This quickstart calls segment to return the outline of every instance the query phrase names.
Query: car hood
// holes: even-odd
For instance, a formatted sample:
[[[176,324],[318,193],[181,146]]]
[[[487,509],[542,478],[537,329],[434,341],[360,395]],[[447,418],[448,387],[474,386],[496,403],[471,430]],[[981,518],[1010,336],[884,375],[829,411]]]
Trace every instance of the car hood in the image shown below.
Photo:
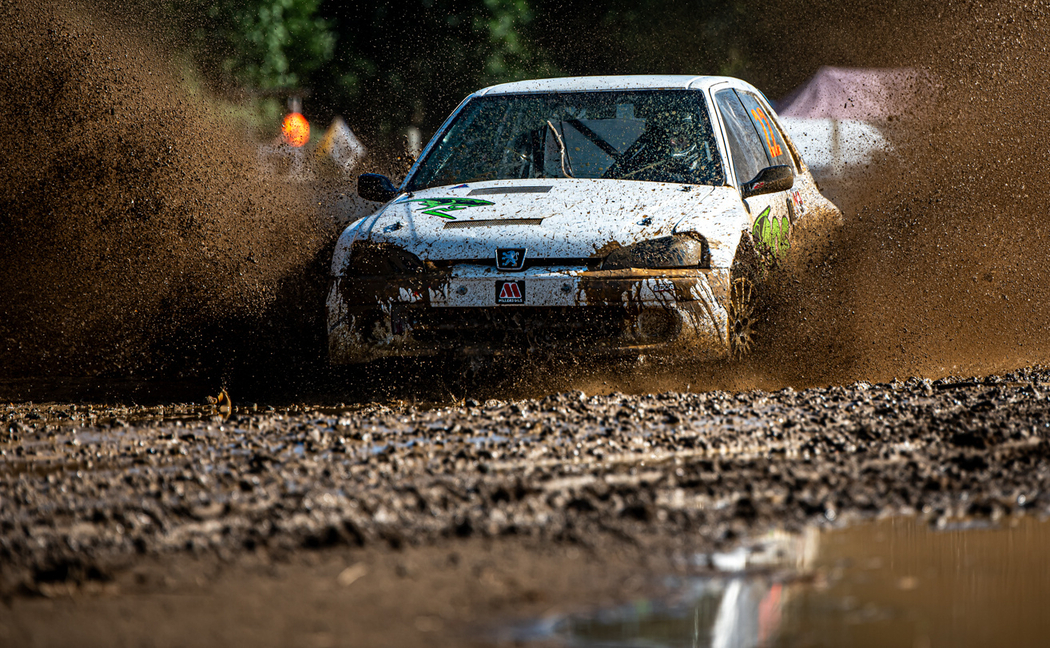
[[[495,181],[429,189],[400,196],[375,214],[353,223],[342,235],[332,269],[341,268],[340,253],[345,256],[355,239],[395,244],[426,260],[489,260],[495,257],[496,248],[527,248],[529,258],[576,259],[602,256],[613,248],[684,231],[695,231],[708,238],[714,267],[728,267],[742,230],[748,227],[748,217],[734,188],[616,180],[576,179]]]

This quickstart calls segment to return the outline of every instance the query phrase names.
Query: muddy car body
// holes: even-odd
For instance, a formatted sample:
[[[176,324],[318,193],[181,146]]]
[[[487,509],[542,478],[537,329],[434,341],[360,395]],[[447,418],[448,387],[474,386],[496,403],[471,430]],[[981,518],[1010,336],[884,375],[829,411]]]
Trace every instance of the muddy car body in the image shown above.
[[[513,83],[484,89],[468,97],[443,125],[399,187],[372,173],[359,177],[358,193],[385,205],[349,226],[336,243],[327,305],[329,353],[334,364],[364,362],[383,357],[437,355],[451,352],[509,354],[540,350],[592,352],[681,352],[718,357],[747,353],[751,343],[751,308],[762,269],[788,252],[796,223],[815,210],[838,212],[820,193],[762,93],[740,80],[722,77],[638,76],[551,79]]]

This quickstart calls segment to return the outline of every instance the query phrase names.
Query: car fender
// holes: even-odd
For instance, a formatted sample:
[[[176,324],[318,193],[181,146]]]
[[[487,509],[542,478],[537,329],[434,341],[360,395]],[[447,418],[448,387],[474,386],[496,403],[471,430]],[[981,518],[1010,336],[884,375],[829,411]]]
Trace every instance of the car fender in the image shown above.
[[[673,229],[674,233],[696,232],[705,238],[708,242],[711,258],[711,267],[720,268],[729,268],[732,264],[741,235],[749,226],[749,218],[736,188],[728,187],[719,187],[705,200],[704,209],[688,213],[676,222]]]

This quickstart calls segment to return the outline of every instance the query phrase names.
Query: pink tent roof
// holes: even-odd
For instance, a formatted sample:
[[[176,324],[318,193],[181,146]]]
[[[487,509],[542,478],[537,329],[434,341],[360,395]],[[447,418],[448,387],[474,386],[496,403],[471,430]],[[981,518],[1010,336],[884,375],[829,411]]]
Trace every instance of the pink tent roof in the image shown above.
[[[913,114],[920,110],[932,100],[936,89],[932,76],[928,73],[908,68],[884,69],[868,68],[842,68],[824,66],[816,74],[778,103],[778,114],[787,117],[849,119],[865,121],[881,121]]]

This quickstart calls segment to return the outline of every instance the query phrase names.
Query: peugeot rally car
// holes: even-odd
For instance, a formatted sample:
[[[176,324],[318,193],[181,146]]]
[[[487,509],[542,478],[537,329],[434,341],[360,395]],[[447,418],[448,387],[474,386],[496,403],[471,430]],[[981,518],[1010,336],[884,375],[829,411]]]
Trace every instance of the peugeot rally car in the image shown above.
[[[442,126],[398,188],[382,175],[362,174],[357,183],[361,197],[383,204],[374,213],[351,224],[340,236],[333,256],[327,314],[330,360],[338,364],[365,362],[384,357],[462,353],[519,354],[541,349],[570,352],[685,353],[719,357],[745,355],[752,346],[754,301],[764,270],[791,250],[793,228],[813,212],[840,212],[823,197],[763,95],[745,82],[725,77],[627,76],[535,80],[488,87],[469,96]]]

